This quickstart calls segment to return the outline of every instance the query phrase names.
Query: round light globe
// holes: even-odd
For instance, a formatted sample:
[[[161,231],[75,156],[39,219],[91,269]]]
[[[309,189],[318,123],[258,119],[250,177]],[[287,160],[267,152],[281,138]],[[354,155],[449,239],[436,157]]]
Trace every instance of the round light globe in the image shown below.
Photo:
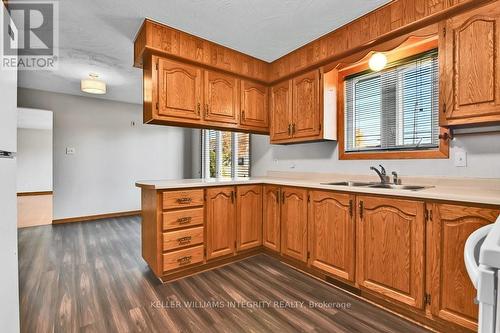
[[[383,69],[386,66],[387,62],[387,58],[385,54],[379,52],[376,52],[370,57],[369,62],[369,66],[371,70],[375,71],[379,71]]]

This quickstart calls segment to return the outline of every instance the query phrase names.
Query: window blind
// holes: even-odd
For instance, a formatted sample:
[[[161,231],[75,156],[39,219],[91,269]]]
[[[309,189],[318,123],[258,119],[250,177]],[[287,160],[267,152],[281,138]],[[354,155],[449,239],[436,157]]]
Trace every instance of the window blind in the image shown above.
[[[377,72],[367,71],[347,77],[345,81],[345,152],[405,150],[434,149],[439,147],[438,101],[439,93],[438,64],[438,51],[436,49],[389,64],[383,71]]]
[[[204,178],[221,178],[250,177],[250,135],[245,133],[237,133],[213,130],[202,130],[201,134],[202,140],[202,173]]]

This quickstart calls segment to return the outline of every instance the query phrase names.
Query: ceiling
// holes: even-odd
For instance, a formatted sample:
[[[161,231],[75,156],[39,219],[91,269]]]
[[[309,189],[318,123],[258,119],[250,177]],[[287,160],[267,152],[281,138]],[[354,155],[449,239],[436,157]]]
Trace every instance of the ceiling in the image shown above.
[[[53,127],[53,114],[51,111],[38,109],[22,108],[18,108],[18,115],[17,119],[18,121],[17,128],[28,129],[34,129],[51,130]]]
[[[141,70],[133,67],[133,41],[142,21],[146,17],[264,60],[270,62],[311,41],[391,1],[389,0],[188,0],[59,0],[59,56],[58,69],[54,71],[22,71],[19,75],[19,86],[29,88],[80,95],[80,80],[90,73],[98,73],[108,86],[108,93],[103,96],[90,95],[93,97],[142,104],[142,90]]]

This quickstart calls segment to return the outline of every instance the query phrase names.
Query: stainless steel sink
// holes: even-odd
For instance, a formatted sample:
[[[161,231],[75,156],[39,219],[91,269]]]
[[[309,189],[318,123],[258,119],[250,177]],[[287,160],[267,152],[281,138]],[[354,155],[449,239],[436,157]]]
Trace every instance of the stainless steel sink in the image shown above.
[[[368,187],[375,188],[393,189],[402,190],[408,190],[415,191],[422,190],[427,188],[431,188],[434,186],[429,186],[409,185],[404,185],[386,184],[375,184],[377,185],[372,185]]]
[[[347,181],[342,181],[340,182],[334,182],[320,183],[323,185],[343,186],[351,186],[360,187],[367,186],[365,187],[376,184],[378,183],[369,182],[365,182]]]
[[[387,183],[366,182],[348,181],[342,181],[340,182],[332,182],[320,183],[323,185],[342,186],[351,187],[364,187],[377,188],[388,189],[405,190],[416,191],[434,187],[432,186],[406,185],[398,185]]]

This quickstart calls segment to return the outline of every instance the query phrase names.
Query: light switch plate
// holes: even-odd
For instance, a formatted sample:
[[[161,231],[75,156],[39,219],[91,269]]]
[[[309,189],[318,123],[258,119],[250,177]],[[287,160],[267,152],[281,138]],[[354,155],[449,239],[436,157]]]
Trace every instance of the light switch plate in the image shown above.
[[[467,153],[465,150],[461,149],[457,149],[454,154],[454,165],[457,167],[466,167],[467,165]]]
[[[66,150],[66,154],[68,155],[72,155],[76,153],[76,149],[73,147],[67,147]]]

